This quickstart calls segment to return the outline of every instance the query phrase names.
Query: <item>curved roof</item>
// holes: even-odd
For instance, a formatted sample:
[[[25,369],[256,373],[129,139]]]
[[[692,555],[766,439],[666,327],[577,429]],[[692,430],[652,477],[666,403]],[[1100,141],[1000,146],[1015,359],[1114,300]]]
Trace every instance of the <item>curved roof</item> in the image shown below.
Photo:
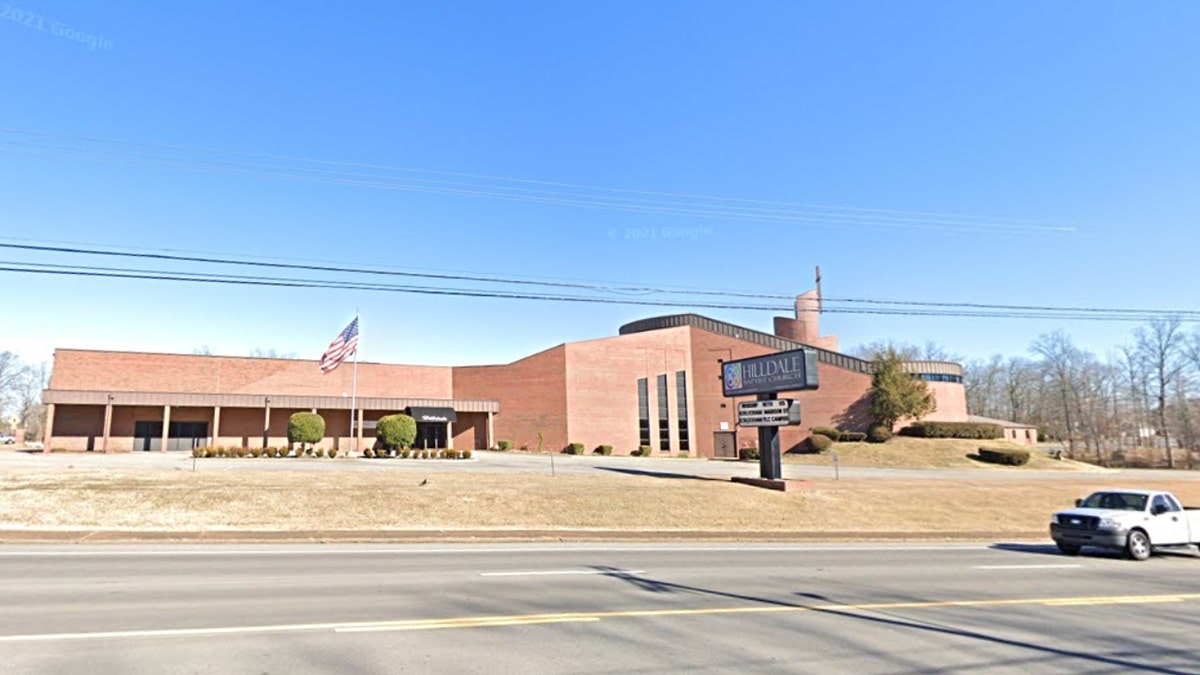
[[[761,345],[779,351],[806,348],[817,352],[819,362],[860,373],[871,374],[873,369],[871,361],[829,350],[764,332],[713,319],[692,313],[646,318],[620,326],[618,333],[622,335],[687,326]],[[917,374],[938,374],[963,375],[961,364],[941,361],[910,361],[904,363],[905,372]]]

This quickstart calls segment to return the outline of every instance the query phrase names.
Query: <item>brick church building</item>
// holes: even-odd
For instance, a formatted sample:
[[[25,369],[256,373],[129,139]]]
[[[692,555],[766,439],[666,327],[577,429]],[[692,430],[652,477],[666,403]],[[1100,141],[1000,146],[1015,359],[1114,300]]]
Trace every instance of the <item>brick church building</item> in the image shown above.
[[[560,345],[507,364],[453,367],[358,362],[356,409],[352,420],[351,367],[323,374],[315,361],[305,360],[56,349],[50,387],[43,393],[48,412],[44,447],[105,452],[188,450],[198,445],[257,447],[286,445],[288,416],[297,411],[317,411],[327,420],[326,445],[344,451],[373,444],[375,422],[384,415],[406,411],[418,421],[418,446],[487,449],[506,439],[519,447],[556,451],[575,441],[589,449],[608,443],[618,455],[649,445],[655,454],[712,457],[736,456],[737,448],[757,444],[757,430],[737,428],[737,399],[723,398],[720,375],[722,362],[808,346],[818,352],[819,389],[780,395],[801,400],[803,424],[781,430],[783,451],[799,446],[814,425],[864,431],[869,422],[870,362],[838,352],[836,337],[819,335],[816,293],[797,296],[794,317],[776,317],[771,334],[690,313],[655,317],[623,325],[616,335]],[[937,398],[937,409],[927,420],[968,421],[962,366],[951,362],[917,361],[904,364],[909,373],[926,380]]]

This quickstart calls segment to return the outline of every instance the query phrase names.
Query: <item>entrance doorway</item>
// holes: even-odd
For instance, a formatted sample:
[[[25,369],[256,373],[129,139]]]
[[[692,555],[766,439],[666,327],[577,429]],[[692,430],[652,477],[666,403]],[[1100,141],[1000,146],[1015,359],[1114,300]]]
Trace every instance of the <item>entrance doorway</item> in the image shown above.
[[[714,431],[714,457],[724,459],[735,459],[738,457],[736,445],[736,434],[732,431]]]
[[[168,450],[191,450],[208,444],[208,422],[171,422],[168,429]],[[134,440],[132,448],[135,451],[158,451],[162,449],[162,437],[163,423],[159,421],[135,421],[134,430]]]
[[[420,449],[431,448],[442,449],[446,448],[447,438],[447,424],[441,422],[427,423],[417,422],[417,434],[414,447]]]

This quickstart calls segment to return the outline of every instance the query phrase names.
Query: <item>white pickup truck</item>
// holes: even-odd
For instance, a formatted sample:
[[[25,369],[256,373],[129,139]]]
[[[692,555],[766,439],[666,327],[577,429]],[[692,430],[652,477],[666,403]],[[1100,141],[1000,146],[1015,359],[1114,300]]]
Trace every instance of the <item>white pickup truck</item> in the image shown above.
[[[1169,492],[1142,490],[1107,490],[1094,493],[1085,499],[1077,500],[1075,508],[1055,513],[1050,526],[1050,533],[1059,550],[1070,555],[1076,554],[1085,546],[1123,550],[1134,560],[1144,560],[1149,558],[1154,548],[1200,544],[1200,509],[1185,507]]]

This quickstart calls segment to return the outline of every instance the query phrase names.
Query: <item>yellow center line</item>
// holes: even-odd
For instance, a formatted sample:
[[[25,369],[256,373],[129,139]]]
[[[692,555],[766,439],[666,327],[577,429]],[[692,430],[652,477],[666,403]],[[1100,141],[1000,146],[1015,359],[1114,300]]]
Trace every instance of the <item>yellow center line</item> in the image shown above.
[[[780,605],[737,607],[605,611],[578,613],[482,616],[449,619],[408,620],[358,624],[335,629],[336,632],[364,632],[422,630],[445,628],[472,628],[498,626],[597,621],[610,618],[634,618],[790,612],[811,612],[842,613],[858,611],[941,608],[963,608],[1041,605],[1051,607],[1062,607],[1116,604],[1146,604],[1200,600],[1200,593],[1150,596],[1105,596],[1066,598],[1034,598],[977,600],[925,601],[802,606]]]
[[[1013,606],[1080,607],[1084,606],[1171,603],[1200,600],[1200,593],[1185,594],[1135,595],[927,601],[889,602],[880,603],[801,605],[760,605],[732,607],[626,610],[585,612],[501,615],[430,619],[213,627],[9,635],[0,635],[0,643],[104,639],[128,639],[252,634],[327,631],[340,633],[498,627],[502,626],[601,621],[605,619],[703,616],[801,612],[819,612],[833,614],[886,610],[948,608],[983,608]]]

